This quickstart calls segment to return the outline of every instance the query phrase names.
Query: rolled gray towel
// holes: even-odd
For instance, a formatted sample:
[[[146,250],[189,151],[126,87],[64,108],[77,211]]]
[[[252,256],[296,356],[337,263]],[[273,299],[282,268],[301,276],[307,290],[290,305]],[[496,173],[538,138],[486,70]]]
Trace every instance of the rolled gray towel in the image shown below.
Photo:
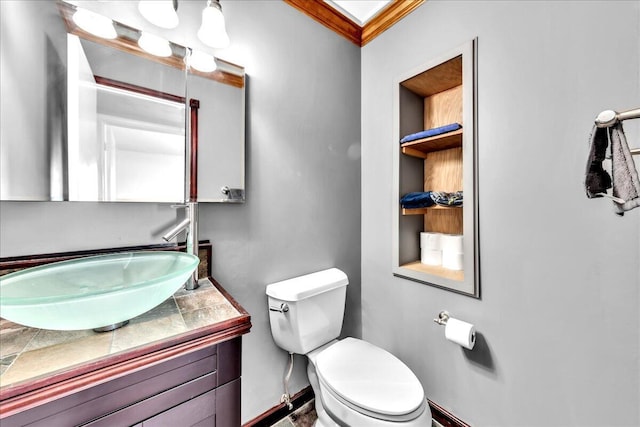
[[[614,200],[615,209],[617,214],[622,215],[627,211],[640,206],[640,181],[638,177],[638,173],[623,130],[622,123],[619,122],[609,128],[610,132],[612,159],[612,170],[613,196],[622,200],[618,201]]]

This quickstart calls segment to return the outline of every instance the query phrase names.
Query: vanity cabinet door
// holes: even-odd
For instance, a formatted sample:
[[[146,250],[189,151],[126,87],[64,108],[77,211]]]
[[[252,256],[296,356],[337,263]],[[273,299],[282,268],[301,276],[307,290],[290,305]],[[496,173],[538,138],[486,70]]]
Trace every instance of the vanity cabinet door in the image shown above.
[[[216,391],[216,427],[237,427],[241,425],[241,383],[239,378],[219,387]]]
[[[187,427],[236,427],[240,425],[240,378],[219,387],[144,421],[140,426],[145,427],[172,427],[176,426]]]
[[[111,426],[120,424],[106,422],[107,418],[119,414],[124,425],[132,425],[191,398],[214,388],[219,384],[217,377],[217,352],[219,345],[214,345],[137,371],[91,387],[82,389],[60,398],[34,407],[28,410],[0,420],[1,427],[25,426],[36,427],[67,427],[73,425]],[[137,417],[127,417],[126,409],[152,400],[155,396],[167,406],[157,406],[146,413],[136,413]],[[179,394],[172,395],[170,391],[180,387],[191,389],[191,395]]]
[[[197,408],[202,412],[209,408],[212,415],[215,410],[215,372],[179,386],[100,418],[92,422],[83,425],[83,427],[108,427],[133,424],[148,417],[152,417],[142,423],[143,427],[148,425],[157,426],[161,425],[186,427],[196,424],[196,421],[207,418],[193,410]],[[195,416],[195,421],[183,414],[180,423],[163,422],[164,414],[174,413],[173,420],[179,414],[184,413],[179,408],[189,411],[188,415]],[[146,424],[157,418],[159,423]]]
[[[215,413],[216,404],[216,390],[212,390],[199,396],[173,408],[159,414],[143,422],[142,427],[201,426],[216,427]]]

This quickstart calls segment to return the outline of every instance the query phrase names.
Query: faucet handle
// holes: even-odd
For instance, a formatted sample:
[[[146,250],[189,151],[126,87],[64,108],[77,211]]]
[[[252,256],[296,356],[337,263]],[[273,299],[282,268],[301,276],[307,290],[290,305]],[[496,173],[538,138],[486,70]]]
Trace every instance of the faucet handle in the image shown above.
[[[171,208],[178,209],[187,208],[188,206],[188,204],[186,203],[182,203],[180,204],[173,204],[172,203]]]

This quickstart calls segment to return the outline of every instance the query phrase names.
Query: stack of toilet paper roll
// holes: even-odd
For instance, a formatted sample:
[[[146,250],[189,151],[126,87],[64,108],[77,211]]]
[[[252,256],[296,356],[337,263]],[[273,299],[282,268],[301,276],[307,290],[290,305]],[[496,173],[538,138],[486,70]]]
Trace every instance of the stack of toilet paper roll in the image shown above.
[[[448,269],[455,270],[463,270],[463,235],[435,233],[437,232],[420,232],[421,262],[426,265],[437,266],[441,266]]]

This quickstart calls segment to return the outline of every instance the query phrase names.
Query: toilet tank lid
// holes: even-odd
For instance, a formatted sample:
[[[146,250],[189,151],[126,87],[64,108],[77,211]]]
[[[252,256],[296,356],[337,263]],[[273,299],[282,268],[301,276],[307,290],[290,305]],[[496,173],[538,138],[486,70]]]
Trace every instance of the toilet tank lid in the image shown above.
[[[344,272],[336,268],[332,268],[325,270],[285,280],[267,285],[266,290],[266,294],[271,297],[284,301],[296,301],[305,299],[321,293],[335,289],[344,286],[348,285],[348,278]]]

